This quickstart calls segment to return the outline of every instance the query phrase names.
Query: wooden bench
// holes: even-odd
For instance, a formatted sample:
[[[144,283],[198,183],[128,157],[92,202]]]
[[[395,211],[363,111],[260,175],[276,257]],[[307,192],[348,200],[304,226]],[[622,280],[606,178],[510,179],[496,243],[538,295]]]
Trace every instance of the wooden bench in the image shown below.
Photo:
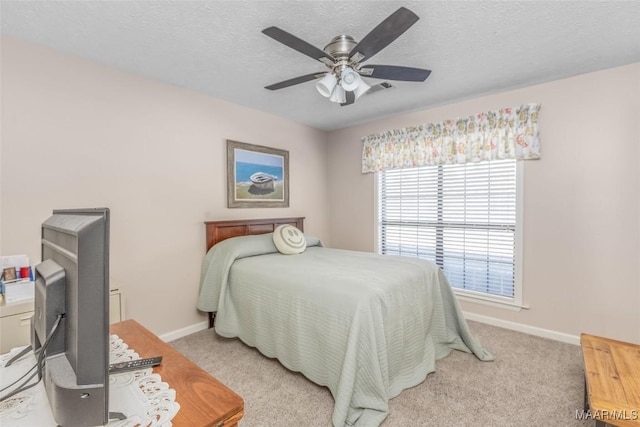
[[[600,427],[607,424],[623,427],[640,427],[640,345],[613,340],[586,334],[581,334],[581,344],[584,358],[585,380],[585,409],[596,422],[596,426]]]

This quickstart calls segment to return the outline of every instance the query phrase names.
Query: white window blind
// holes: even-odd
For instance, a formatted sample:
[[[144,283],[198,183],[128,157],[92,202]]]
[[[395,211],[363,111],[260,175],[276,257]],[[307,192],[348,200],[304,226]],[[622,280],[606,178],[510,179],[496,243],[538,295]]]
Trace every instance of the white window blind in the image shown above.
[[[385,171],[379,173],[378,194],[379,214],[378,247],[380,253],[423,258],[433,261],[442,269],[454,288],[487,296],[511,299],[515,297],[516,255],[516,160],[495,160],[490,162],[444,165]]]

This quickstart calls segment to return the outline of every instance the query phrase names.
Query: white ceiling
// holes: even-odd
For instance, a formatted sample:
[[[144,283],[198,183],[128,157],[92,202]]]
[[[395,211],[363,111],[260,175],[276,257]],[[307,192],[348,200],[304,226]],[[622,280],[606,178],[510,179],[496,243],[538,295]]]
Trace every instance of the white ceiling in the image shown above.
[[[640,61],[640,1],[329,1],[2,1],[0,7],[2,34],[33,42],[155,79],[180,86],[325,130],[337,129],[385,117],[491,93]],[[418,22],[389,46],[365,63],[397,65],[431,69],[432,73],[425,83],[391,82],[395,88],[362,97],[353,105],[342,107],[319,96],[312,81],[276,91],[265,90],[264,86],[290,78],[326,69],[324,65],[281,44],[261,33],[265,27],[277,26],[321,49],[336,35],[347,34],[359,40],[402,5],[421,17]],[[370,78],[369,83],[381,82]]]

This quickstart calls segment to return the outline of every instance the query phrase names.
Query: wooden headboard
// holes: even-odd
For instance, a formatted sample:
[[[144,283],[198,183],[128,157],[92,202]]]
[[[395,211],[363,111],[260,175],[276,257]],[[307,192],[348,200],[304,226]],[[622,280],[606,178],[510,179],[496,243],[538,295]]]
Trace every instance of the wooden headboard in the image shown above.
[[[279,225],[288,224],[295,226],[302,231],[304,231],[303,225],[304,217],[295,217],[291,218],[259,219],[238,220],[210,221],[205,221],[206,231],[206,252],[215,244],[229,238],[239,236],[263,234],[273,232]]]

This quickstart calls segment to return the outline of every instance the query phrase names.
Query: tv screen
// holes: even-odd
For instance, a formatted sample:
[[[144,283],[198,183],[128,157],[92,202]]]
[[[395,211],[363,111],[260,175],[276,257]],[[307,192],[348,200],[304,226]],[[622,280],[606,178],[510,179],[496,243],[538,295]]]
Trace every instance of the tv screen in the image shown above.
[[[93,209],[54,210],[53,215],[42,224],[42,261],[35,269],[35,310],[33,322],[32,345],[34,350],[44,349],[44,384],[54,418],[59,425],[67,427],[105,425],[109,420],[108,400],[109,362],[109,208]],[[58,324],[54,332],[54,325],[58,319]]]

